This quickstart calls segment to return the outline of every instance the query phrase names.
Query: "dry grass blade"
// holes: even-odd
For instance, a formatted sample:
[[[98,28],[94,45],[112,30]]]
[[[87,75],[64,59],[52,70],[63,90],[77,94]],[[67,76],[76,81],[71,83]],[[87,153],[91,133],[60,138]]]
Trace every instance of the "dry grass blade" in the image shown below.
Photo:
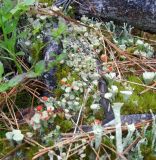
[[[143,91],[139,93],[140,95],[145,93],[149,91],[151,88],[148,88]],[[155,91],[156,89],[156,82],[153,82],[155,83],[151,85],[151,87],[155,87]]]

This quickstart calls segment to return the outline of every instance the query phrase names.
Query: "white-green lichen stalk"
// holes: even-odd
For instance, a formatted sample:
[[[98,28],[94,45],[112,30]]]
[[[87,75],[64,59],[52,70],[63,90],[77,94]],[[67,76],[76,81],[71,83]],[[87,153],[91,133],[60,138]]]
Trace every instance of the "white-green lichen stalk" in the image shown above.
[[[116,143],[117,151],[120,155],[123,151],[122,136],[121,122],[120,113],[121,108],[123,105],[123,103],[113,103],[112,107],[114,114],[115,118],[115,122],[116,134]]]
[[[142,154],[141,149],[141,145],[146,144],[147,144],[147,139],[146,138],[142,138],[137,144],[136,147],[138,154],[137,158],[139,159],[137,160],[143,160],[144,156]]]
[[[133,139],[133,137],[132,137],[135,131],[135,125],[133,124],[131,124],[127,126],[128,130],[128,133],[125,139],[123,139],[123,147],[124,149],[127,145],[132,143]]]
[[[102,128],[101,124],[94,124],[93,127],[92,127],[95,138],[95,149],[97,150],[99,147],[102,141],[103,131],[103,126]]]
[[[153,135],[152,140],[152,148],[155,152],[156,150],[156,117],[153,113],[151,110],[151,112],[153,121],[152,124],[152,137]]]
[[[127,101],[130,97],[132,95],[133,91],[121,91],[119,92],[123,95],[124,101]]]

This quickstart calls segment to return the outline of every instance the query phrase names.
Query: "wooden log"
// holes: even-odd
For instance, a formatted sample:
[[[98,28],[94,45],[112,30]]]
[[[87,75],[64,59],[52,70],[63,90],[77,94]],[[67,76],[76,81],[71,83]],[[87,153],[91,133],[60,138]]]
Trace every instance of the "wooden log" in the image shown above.
[[[72,0],[58,0],[59,2],[58,4],[62,4],[60,2],[64,3],[68,5],[69,5],[69,2],[75,6],[77,10],[75,10],[78,15],[85,15],[91,17],[96,17],[100,18],[105,21],[111,21],[109,20],[119,23],[126,23],[130,25],[145,31],[148,31],[152,33],[156,33],[156,1],[154,0],[80,0],[76,1]],[[64,4],[64,8],[66,8],[65,6]]]

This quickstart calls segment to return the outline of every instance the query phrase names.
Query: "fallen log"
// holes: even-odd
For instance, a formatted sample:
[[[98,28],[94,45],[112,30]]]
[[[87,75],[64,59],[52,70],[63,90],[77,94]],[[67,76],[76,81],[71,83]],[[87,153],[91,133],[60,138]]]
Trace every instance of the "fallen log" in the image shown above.
[[[81,15],[85,15],[91,17],[95,17],[100,18],[105,21],[113,21],[119,23],[126,23],[139,29],[153,33],[156,33],[156,1],[154,0],[85,0],[87,1],[81,0],[76,1],[74,0],[59,0],[56,2],[56,6],[63,5],[66,10],[67,6],[65,6],[70,4],[74,5],[76,9],[75,10],[76,14]]]

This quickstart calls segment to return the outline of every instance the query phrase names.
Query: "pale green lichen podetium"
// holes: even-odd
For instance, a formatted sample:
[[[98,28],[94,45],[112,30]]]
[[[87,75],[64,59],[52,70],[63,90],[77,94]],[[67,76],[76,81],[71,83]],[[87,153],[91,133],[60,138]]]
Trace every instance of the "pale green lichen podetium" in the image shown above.
[[[115,118],[115,122],[116,134],[116,145],[117,151],[120,155],[123,151],[122,136],[121,122],[120,113],[121,108],[123,105],[123,103],[113,103],[113,106],[112,106]]]

